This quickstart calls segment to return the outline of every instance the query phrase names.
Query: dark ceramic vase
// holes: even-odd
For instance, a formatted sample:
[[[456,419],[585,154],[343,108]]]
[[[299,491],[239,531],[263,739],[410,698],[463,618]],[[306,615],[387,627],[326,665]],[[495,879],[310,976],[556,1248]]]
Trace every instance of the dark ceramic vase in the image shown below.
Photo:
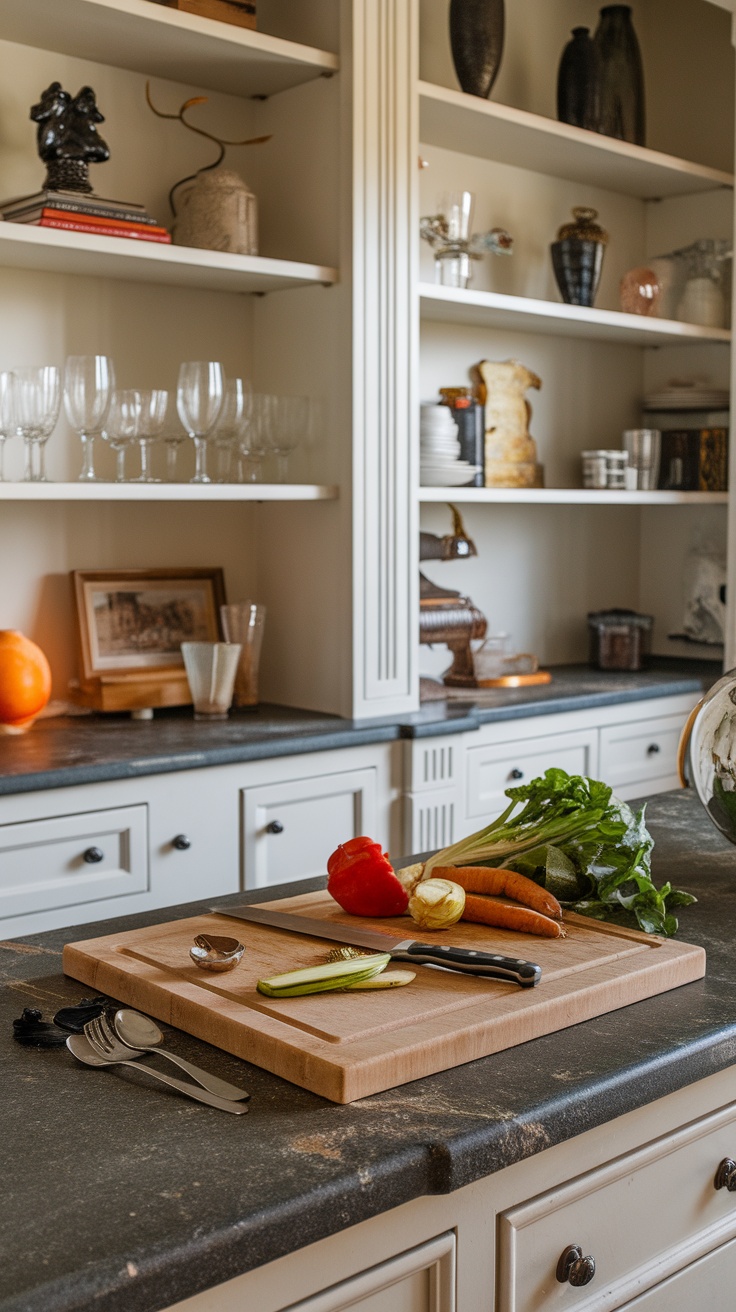
[[[449,20],[452,56],[459,83],[464,92],[485,98],[489,96],[500,66],[503,50],[505,18],[504,0],[451,0]]]
[[[593,306],[601,275],[604,247],[600,242],[569,237],[552,243],[551,252],[554,274],[564,303],[589,307]]]
[[[603,134],[639,145],[645,145],[645,102],[643,69],[640,48],[631,19],[630,6],[617,4],[604,7],[600,12],[600,21],[593,39],[600,59],[600,112],[598,130]]]
[[[590,130],[598,131],[600,112],[599,100],[600,84],[600,59],[598,50],[587,27],[575,27],[572,32],[572,37],[563,51],[558,72],[557,95],[557,116],[559,121]]]

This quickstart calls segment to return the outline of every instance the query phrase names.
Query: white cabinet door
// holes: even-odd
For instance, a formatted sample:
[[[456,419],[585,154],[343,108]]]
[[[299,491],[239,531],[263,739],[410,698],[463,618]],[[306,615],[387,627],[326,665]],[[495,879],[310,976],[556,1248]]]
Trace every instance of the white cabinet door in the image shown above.
[[[289,882],[325,874],[327,858],[338,844],[360,834],[373,835],[376,823],[376,772],[371,767],[309,778],[301,778],[244,789],[242,795],[244,887],[248,889]]]

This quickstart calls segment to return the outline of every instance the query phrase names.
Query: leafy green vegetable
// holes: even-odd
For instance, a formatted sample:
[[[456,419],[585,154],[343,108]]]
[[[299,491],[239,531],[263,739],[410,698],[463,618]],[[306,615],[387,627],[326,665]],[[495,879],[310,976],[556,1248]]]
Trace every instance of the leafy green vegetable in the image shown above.
[[[491,825],[429,858],[422,877],[427,878],[435,866],[462,865],[475,863],[514,869],[549,889],[563,905],[590,917],[638,927],[645,931],[671,937],[679,926],[671,908],[692,904],[696,898],[666,883],[658,890],[650,878],[653,841],[645,825],[644,806],[637,813],[614,796],[609,785],[554,768],[527,784],[505,790],[511,804]]]

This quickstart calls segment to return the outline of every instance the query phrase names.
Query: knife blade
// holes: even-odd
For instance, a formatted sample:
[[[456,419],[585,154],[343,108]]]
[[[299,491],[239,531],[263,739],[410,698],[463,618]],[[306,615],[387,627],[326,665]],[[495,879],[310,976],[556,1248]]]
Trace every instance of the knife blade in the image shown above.
[[[522,987],[534,987],[541,978],[541,967],[533,962],[450,945],[423,943],[410,938],[400,939],[389,933],[309,918],[252,905],[232,907],[211,907],[214,913],[259,924],[264,924],[298,934],[327,939],[337,944],[344,943],[390,953],[392,960],[415,964],[431,964],[482,977],[515,982]]]

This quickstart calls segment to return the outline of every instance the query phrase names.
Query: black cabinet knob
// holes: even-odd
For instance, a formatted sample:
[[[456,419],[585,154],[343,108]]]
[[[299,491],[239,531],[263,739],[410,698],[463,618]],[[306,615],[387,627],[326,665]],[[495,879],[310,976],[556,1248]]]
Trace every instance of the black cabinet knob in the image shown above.
[[[562,1253],[557,1264],[556,1275],[557,1282],[568,1283],[573,1286],[580,1287],[588,1284],[594,1277],[596,1269],[595,1259],[591,1256],[583,1256],[582,1250],[579,1245],[570,1245]]]
[[[523,779],[524,775],[523,771],[517,767],[510,770],[509,777],[515,780],[519,780]]]
[[[172,840],[172,847],[180,851],[185,851],[190,849],[192,845],[191,840],[184,834],[177,834]]]
[[[104,853],[99,847],[93,846],[84,851],[83,856],[84,862],[88,864],[95,864],[104,860]]]
[[[715,1189],[719,1190],[725,1187],[729,1192],[736,1192],[736,1164],[730,1157],[722,1160],[718,1167],[715,1177],[714,1184]]]
[[[273,820],[267,824],[265,828],[267,833],[276,834],[281,834],[284,829],[283,823],[278,820]]]
[[[655,742],[650,744],[647,748],[647,755],[652,756],[657,754],[660,752],[660,748],[659,744]]]

